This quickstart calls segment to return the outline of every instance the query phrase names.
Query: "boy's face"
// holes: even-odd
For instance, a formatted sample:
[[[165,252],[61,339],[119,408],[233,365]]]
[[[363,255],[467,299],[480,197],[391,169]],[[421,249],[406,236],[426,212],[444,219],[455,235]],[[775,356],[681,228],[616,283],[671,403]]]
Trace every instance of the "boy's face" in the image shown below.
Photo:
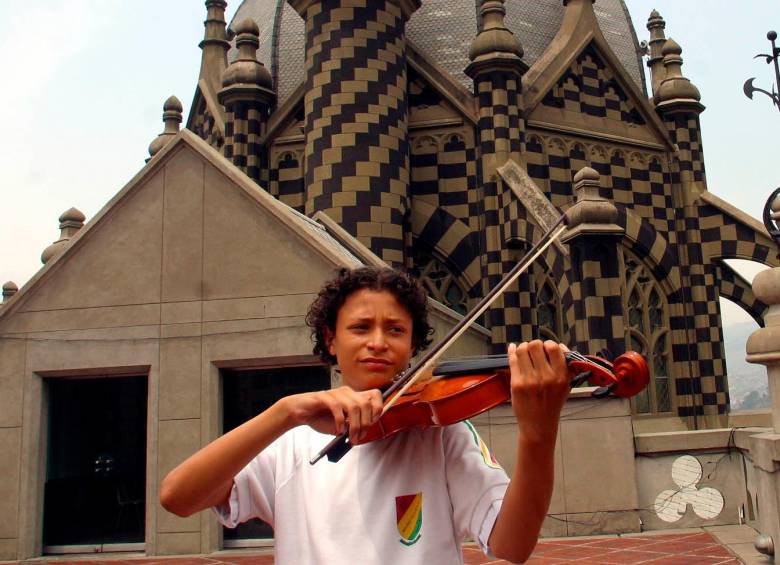
[[[386,387],[396,375],[407,367],[412,354],[412,338],[413,322],[410,314],[391,292],[361,289],[349,295],[338,312],[334,335],[329,336],[328,349],[337,359],[345,384],[356,390],[364,390]]]

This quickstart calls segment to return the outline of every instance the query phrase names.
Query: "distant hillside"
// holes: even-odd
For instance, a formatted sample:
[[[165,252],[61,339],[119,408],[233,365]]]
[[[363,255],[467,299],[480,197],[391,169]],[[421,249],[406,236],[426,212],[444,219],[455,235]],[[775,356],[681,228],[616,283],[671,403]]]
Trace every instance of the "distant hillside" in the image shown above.
[[[724,340],[732,411],[766,408],[770,405],[765,365],[748,364],[745,360],[746,353],[745,348],[748,337],[758,329],[758,325],[752,321],[734,324],[724,327]]]

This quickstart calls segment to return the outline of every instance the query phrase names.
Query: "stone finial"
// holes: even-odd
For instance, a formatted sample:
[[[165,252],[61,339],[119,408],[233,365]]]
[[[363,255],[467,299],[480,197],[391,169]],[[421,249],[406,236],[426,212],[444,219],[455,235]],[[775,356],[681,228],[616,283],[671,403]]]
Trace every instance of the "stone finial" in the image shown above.
[[[586,181],[589,187],[595,186],[598,187],[600,183],[600,174],[595,169],[586,166],[580,169],[575,175],[573,179],[575,186],[575,191],[579,185],[585,186]]]
[[[600,195],[600,174],[595,170],[589,167],[582,167],[574,177],[574,192],[576,196],[576,203],[566,213],[570,236],[563,239],[567,240],[580,232],[596,233],[609,233],[623,230],[616,224],[618,217],[617,207]]]
[[[752,284],[752,289],[755,296],[760,300],[769,306],[776,305],[780,305],[780,268],[773,268],[759,272],[755,277]],[[774,315],[773,321],[773,325],[780,325],[780,312],[773,312],[769,315]],[[766,318],[764,322],[769,322]]]
[[[259,28],[252,18],[244,18],[235,28],[236,36],[236,42],[239,52],[237,59],[229,65],[222,77],[222,86],[226,88],[238,84],[245,84],[271,90],[273,85],[270,73],[262,63],[257,60],[256,53],[259,46]]]
[[[646,26],[648,30],[652,31],[652,30],[657,28],[664,29],[666,25],[666,22],[657,10],[653,9],[650,15]]]
[[[164,131],[155,138],[150,144],[149,149],[150,158],[157,154],[161,149],[179,133],[179,125],[182,121],[182,104],[176,96],[171,96],[164,102],[163,113]]]
[[[486,64],[494,64],[499,62],[517,67],[522,74],[527,69],[527,65],[521,60],[524,53],[520,40],[506,27],[504,19],[506,12],[504,4],[506,0],[481,0],[479,10],[482,26],[479,32],[470,45],[469,56],[471,62],[465,71],[469,76],[473,76],[477,70]]]
[[[8,301],[12,296],[18,292],[18,287],[13,281],[9,281],[2,285],[2,302],[4,303]]]
[[[670,38],[664,44],[662,51],[665,69],[665,77],[659,87],[656,95],[659,104],[675,100],[680,100],[698,103],[701,98],[699,90],[687,78],[683,76],[681,68],[683,63],[681,55],[682,49],[678,43]]]
[[[86,218],[83,213],[74,207],[72,207],[64,212],[59,218],[59,226],[61,230],[60,238],[46,248],[41,255],[41,260],[44,264],[66,247],[69,241],[83,226]]]

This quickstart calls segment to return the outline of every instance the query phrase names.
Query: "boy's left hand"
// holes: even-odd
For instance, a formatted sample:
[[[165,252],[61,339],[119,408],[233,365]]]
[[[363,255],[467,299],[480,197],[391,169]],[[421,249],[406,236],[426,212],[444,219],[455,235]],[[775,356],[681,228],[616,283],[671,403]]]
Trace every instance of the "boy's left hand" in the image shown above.
[[[568,350],[565,345],[549,340],[544,342],[535,340],[518,345],[510,344],[508,350],[509,363],[511,375],[511,394],[512,406],[520,428],[520,439],[528,442],[539,443],[554,443],[561,411],[570,391],[570,381],[569,372],[563,353]]]

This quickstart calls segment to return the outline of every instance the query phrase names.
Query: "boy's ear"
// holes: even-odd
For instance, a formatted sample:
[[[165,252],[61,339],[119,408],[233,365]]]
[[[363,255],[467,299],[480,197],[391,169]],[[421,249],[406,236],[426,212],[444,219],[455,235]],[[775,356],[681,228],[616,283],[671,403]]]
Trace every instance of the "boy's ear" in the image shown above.
[[[327,326],[324,330],[324,340],[330,355],[335,356],[335,349],[333,345],[334,334]]]

